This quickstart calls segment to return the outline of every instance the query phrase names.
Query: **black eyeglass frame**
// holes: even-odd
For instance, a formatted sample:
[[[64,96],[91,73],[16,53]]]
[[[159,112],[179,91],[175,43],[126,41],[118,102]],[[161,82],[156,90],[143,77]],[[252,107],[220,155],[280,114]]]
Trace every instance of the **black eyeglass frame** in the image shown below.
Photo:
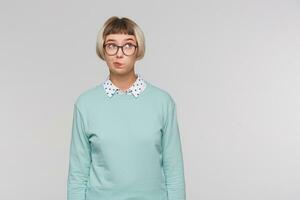
[[[104,51],[109,55],[112,56],[116,55],[119,50],[120,47],[124,55],[129,56],[133,55],[136,51],[136,50],[138,47],[138,45],[130,44],[132,43],[127,43],[121,46],[111,43],[105,43],[107,44],[103,44]],[[128,55],[124,53],[123,47],[128,44],[129,44],[135,47],[135,48],[132,54]],[[107,53],[106,48],[107,45],[109,45],[112,44],[116,46],[117,48],[116,53],[112,54]]]

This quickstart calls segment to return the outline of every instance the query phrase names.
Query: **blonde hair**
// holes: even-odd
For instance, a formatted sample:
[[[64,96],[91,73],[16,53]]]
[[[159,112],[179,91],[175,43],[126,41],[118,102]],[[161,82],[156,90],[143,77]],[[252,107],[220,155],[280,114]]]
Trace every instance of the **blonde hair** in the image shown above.
[[[137,48],[136,60],[139,60],[143,58],[145,53],[145,38],[143,32],[139,26],[132,20],[126,17],[120,18],[116,16],[112,16],[105,22],[103,26],[99,31],[97,36],[96,47],[96,52],[99,57],[103,60],[105,60],[104,57],[104,50],[103,45],[105,41],[106,36],[110,34],[125,34],[134,35],[136,39],[138,47]]]

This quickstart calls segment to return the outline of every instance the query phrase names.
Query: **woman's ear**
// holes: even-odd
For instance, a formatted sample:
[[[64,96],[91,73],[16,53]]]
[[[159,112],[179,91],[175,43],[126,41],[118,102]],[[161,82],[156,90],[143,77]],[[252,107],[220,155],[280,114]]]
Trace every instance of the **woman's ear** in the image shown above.
[[[107,62],[107,58],[105,52],[103,54],[103,58],[105,62]]]

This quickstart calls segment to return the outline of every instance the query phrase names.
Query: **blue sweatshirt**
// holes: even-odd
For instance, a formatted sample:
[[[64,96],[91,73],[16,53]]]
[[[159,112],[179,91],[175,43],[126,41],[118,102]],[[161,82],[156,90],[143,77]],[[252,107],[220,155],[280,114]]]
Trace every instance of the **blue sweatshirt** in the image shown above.
[[[184,170],[180,136],[176,113],[176,105],[169,93],[146,81],[147,86],[138,97],[117,92],[112,98],[108,97],[102,85],[97,85],[85,91],[79,95],[74,104],[72,130],[69,158],[69,166],[67,186],[67,200],[182,200],[186,200]]]

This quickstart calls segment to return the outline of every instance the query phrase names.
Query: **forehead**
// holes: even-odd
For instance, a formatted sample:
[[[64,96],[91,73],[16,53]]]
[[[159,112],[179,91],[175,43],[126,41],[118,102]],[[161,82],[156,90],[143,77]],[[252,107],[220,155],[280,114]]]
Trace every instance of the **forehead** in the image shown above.
[[[109,41],[123,42],[124,40],[124,42],[127,41],[136,41],[136,39],[134,35],[122,34],[110,34],[108,35],[107,35],[105,40],[106,42]]]

